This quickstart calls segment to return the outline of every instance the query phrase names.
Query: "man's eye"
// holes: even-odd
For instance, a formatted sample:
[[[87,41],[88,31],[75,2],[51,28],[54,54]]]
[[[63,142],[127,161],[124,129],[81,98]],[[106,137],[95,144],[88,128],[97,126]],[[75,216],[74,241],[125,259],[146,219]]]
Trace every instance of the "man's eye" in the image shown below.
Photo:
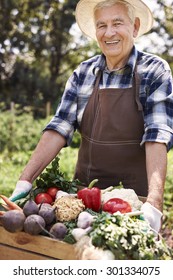
[[[114,26],[120,26],[121,24],[121,22],[118,22],[114,23]]]
[[[99,24],[98,29],[101,29],[105,27],[105,25],[100,25]]]

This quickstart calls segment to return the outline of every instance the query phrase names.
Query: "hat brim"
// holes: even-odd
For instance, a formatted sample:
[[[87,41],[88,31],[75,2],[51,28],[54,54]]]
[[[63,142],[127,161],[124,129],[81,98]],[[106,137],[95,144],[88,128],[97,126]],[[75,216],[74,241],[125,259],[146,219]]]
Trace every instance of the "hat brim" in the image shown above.
[[[76,18],[76,21],[83,34],[95,40],[96,40],[96,37],[95,32],[96,34],[94,19],[94,7],[100,2],[105,1],[103,0],[80,0],[77,5],[75,14]],[[140,20],[140,29],[139,29],[137,37],[138,37],[146,33],[152,28],[153,24],[153,16],[151,11],[149,8],[143,1],[139,0],[125,0],[135,8],[135,17],[138,17]]]

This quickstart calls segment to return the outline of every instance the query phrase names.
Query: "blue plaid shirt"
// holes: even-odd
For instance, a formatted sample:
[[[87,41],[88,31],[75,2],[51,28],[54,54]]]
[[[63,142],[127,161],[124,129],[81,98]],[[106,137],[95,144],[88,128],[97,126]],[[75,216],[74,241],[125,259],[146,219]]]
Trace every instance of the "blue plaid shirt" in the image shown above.
[[[166,61],[157,56],[142,52],[137,51],[135,46],[125,68],[118,71],[110,71],[107,69],[104,55],[97,55],[81,63],[68,80],[60,103],[54,116],[50,122],[46,127],[45,130],[55,130],[65,137],[67,141],[67,145],[70,145],[75,130],[79,128],[81,123],[82,117],[89,98],[92,93],[98,71],[101,69],[103,73],[99,88],[128,88],[132,87],[133,76],[136,63],[137,61],[137,71],[140,78],[140,82],[139,95],[141,103],[143,107],[143,111],[145,131],[142,140],[141,145],[147,141],[165,143],[168,151],[173,145],[173,102],[172,79],[170,67]]]

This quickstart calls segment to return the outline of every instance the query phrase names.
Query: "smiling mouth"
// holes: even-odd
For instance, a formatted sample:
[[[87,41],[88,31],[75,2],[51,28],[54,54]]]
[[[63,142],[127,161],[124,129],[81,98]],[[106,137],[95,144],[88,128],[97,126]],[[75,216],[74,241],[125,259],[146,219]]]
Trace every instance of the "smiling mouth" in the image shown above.
[[[119,40],[116,40],[112,41],[106,41],[104,42],[108,45],[115,45],[119,43],[121,41]]]

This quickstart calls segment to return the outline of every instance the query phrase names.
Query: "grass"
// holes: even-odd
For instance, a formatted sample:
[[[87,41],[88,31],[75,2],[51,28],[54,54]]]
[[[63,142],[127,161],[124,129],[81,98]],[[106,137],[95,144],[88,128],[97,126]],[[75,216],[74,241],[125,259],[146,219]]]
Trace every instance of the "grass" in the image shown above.
[[[12,192],[21,173],[28,161],[31,155],[31,152],[25,153],[27,152],[18,152],[11,154],[10,155],[5,152],[6,153],[0,154],[0,193],[9,196]],[[63,149],[60,154],[60,170],[64,173],[67,178],[68,179],[72,179],[74,173],[75,165],[77,158],[77,153],[78,149],[77,148],[73,149],[69,147],[64,149]]]
[[[173,180],[173,148],[168,154],[168,167],[167,176],[171,177]]]

